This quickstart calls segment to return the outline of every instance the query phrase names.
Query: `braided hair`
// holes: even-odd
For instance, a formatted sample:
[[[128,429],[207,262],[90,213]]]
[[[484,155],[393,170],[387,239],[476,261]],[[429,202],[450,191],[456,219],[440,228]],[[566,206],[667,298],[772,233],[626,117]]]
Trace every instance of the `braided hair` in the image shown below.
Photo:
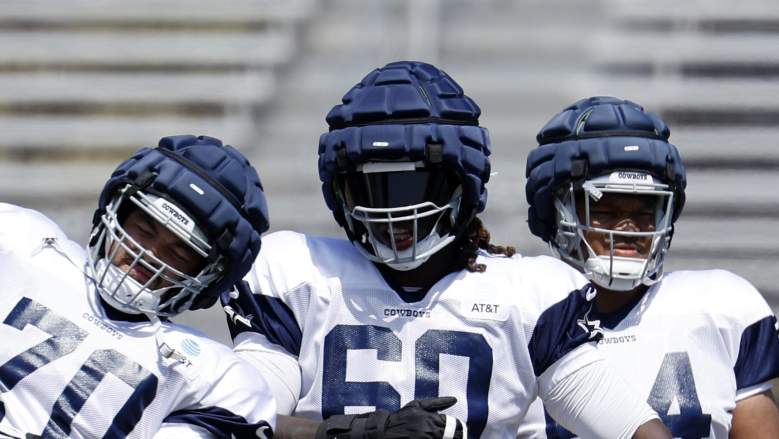
[[[486,272],[486,265],[481,263],[476,263],[478,249],[483,249],[491,254],[502,255],[506,257],[512,257],[516,252],[515,246],[501,246],[490,243],[490,233],[484,226],[482,222],[478,217],[474,217],[468,226],[466,236],[461,248],[459,264],[464,267],[470,272]]]

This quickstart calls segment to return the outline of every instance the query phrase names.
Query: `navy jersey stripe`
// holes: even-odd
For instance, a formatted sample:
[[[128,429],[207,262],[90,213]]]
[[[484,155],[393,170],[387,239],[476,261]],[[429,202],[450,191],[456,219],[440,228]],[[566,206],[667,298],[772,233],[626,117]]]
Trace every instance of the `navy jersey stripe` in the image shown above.
[[[609,313],[603,313],[599,312],[594,308],[590,315],[590,319],[596,319],[600,321],[600,326],[612,330],[618,326],[633,310],[641,301],[645,295],[639,294],[634,297],[617,310]]]
[[[528,347],[533,368],[536,376],[540,376],[544,371],[559,359],[577,347],[587,342],[600,340],[603,335],[598,322],[590,319],[589,314],[593,304],[591,290],[592,286],[588,285],[581,289],[572,292],[564,299],[545,310],[538,319]]]
[[[742,333],[738,357],[734,369],[738,389],[749,387],[779,377],[779,331],[776,316],[770,315],[748,326]]]
[[[232,339],[242,332],[250,331],[264,335],[269,341],[284,348],[289,354],[299,355],[302,339],[302,332],[291,309],[280,299],[260,294],[253,294],[247,282],[243,281],[235,286],[239,294],[237,299],[233,299],[226,293],[221,296],[222,302],[228,315],[228,326]]]
[[[209,407],[200,409],[176,411],[170,414],[164,419],[163,423],[181,423],[193,425],[206,429],[217,438],[231,439],[232,438],[249,438],[253,439],[262,438],[262,434],[267,438],[272,438],[272,431],[270,425],[265,421],[260,421],[257,423],[249,423],[246,419],[227,410],[215,407]]]

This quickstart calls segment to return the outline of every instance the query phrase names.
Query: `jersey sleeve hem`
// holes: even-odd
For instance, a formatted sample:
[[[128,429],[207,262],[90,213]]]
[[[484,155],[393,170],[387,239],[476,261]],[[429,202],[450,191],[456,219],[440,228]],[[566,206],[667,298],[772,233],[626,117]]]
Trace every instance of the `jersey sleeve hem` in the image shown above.
[[[737,388],[748,388],[779,376],[779,324],[773,315],[769,315],[753,323],[745,328],[741,335],[739,346],[738,356],[734,366]]]
[[[772,389],[774,387],[770,381],[766,381],[755,385],[739,389],[736,393],[735,401],[737,402],[767,391]]]
[[[197,427],[199,431],[205,430],[211,433],[215,437],[223,437],[227,434],[239,439],[244,438],[258,438],[257,432],[263,431],[271,429],[271,425],[267,422],[263,420],[256,423],[250,423],[244,418],[229,411],[214,407],[209,407],[200,409],[176,411],[166,417],[163,423],[177,423],[188,424]]]

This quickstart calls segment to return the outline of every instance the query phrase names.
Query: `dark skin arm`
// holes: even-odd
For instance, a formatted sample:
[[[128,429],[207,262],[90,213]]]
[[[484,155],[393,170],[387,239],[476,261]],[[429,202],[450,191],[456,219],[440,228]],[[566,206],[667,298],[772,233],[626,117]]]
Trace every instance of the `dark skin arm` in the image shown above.
[[[733,415],[731,430],[729,436],[730,439],[769,439],[779,437],[779,411],[773,397],[772,393],[769,389],[768,391],[752,396],[737,402]]]
[[[290,416],[278,415],[276,428],[274,430],[274,438],[279,439],[314,439],[320,422],[307,419]]]
[[[633,435],[633,439],[672,439],[672,436],[666,426],[658,419],[652,419],[639,427]]]

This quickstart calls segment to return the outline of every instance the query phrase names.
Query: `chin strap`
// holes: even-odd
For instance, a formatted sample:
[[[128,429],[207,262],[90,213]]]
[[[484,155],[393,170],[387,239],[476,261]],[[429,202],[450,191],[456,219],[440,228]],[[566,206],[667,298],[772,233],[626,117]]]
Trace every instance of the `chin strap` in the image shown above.
[[[595,283],[610,290],[617,291],[630,291],[643,284],[648,261],[644,259],[636,259],[632,260],[606,257],[591,256],[584,264],[584,269],[587,276]]]
[[[355,415],[335,415],[322,422],[316,433],[315,439],[383,439],[406,438],[445,439],[467,439],[467,428],[464,423],[454,417],[437,413],[454,405],[457,400],[452,396],[411,401],[395,413],[383,410]]]

